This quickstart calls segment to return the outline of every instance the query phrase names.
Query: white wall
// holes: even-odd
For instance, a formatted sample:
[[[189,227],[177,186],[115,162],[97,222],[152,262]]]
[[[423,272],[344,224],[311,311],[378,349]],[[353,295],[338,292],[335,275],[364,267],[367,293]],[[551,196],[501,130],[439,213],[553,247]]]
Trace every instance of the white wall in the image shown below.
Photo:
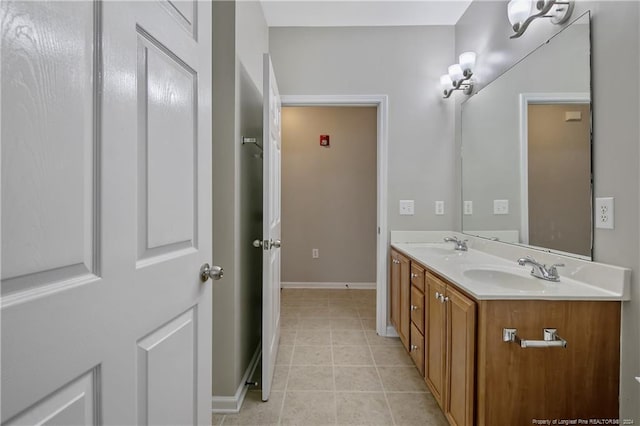
[[[594,230],[594,260],[632,268],[631,301],[623,303],[622,324],[620,417],[640,421],[640,386],[634,379],[640,372],[640,266],[640,201],[638,188],[640,165],[640,104],[638,99],[639,87],[637,76],[640,69],[639,2],[611,1],[593,2],[581,1],[576,3],[574,18],[587,10],[592,11],[592,58],[594,191],[596,197],[615,196],[615,230]],[[474,1],[456,26],[456,53],[474,49],[479,55],[478,78],[482,85],[494,78],[556,31],[558,27],[543,21],[535,22],[520,39],[510,40],[511,29],[506,18],[507,1]]]
[[[287,95],[389,95],[388,230],[444,230],[456,227],[455,190],[456,182],[453,111],[454,102],[442,99],[439,87],[439,77],[453,61],[454,27],[435,26],[429,27],[289,28],[270,28],[270,50],[281,94]],[[399,216],[397,203],[401,199],[415,199],[415,216]],[[445,200],[446,212],[445,216],[435,216],[434,211],[434,200]]]

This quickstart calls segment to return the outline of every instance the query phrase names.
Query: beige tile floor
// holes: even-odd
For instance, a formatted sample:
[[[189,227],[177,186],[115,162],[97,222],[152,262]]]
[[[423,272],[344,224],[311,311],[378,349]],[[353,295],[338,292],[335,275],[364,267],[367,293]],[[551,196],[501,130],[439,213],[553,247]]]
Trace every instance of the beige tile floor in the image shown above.
[[[281,300],[281,337],[271,396],[268,402],[262,402],[260,390],[249,390],[240,413],[229,415],[213,415],[213,425],[407,425],[433,426],[447,425],[446,420],[411,360],[397,338],[386,338],[378,336],[375,331],[375,290],[330,290],[284,289]]]

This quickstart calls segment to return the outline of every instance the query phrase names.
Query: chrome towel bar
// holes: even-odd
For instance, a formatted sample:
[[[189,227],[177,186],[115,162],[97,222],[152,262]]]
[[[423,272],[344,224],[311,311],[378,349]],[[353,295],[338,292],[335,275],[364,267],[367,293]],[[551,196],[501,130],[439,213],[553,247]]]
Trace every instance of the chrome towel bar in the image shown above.
[[[520,338],[517,334],[517,329],[511,328],[503,328],[503,341],[508,343],[513,342],[518,344],[523,348],[534,348],[557,347],[565,348],[567,345],[567,341],[557,335],[557,330],[552,328],[543,328],[543,340],[525,340]]]

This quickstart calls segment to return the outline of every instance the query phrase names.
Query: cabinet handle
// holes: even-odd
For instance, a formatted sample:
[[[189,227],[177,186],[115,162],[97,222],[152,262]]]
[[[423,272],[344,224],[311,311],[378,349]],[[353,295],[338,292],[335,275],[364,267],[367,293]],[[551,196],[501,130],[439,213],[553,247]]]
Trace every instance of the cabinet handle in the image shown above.
[[[435,297],[438,301],[440,298],[440,294],[439,292],[435,292]]]
[[[412,344],[411,346],[410,344],[410,352],[412,352],[418,349],[418,347],[417,346]]]
[[[410,275],[412,279],[417,278],[418,275],[414,273],[411,273]]]
[[[415,305],[410,305],[410,310],[413,311],[417,310],[419,308]]]
[[[447,296],[442,298],[442,302],[444,303],[449,301],[449,297]]]
[[[503,341],[508,343],[511,342],[516,343],[523,348],[541,348],[556,347],[567,348],[567,341],[559,336],[558,337],[556,329],[546,328],[543,329],[543,340],[526,340],[517,335],[517,329],[505,328],[503,330]]]

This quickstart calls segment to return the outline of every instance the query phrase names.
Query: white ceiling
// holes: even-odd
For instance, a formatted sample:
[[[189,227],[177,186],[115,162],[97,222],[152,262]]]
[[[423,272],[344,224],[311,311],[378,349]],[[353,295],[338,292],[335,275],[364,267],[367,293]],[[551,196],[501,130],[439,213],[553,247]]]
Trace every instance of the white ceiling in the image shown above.
[[[321,0],[261,0],[268,27],[280,27],[284,26],[305,27],[364,26],[401,26],[424,25],[454,25],[473,0]]]

